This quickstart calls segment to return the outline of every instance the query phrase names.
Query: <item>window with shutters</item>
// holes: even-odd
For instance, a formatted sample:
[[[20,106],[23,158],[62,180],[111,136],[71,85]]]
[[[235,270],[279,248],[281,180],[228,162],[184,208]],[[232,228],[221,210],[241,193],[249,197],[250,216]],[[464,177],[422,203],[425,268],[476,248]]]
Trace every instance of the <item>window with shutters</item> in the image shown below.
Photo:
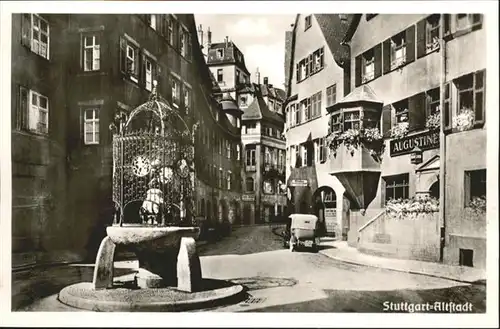
[[[311,119],[317,118],[321,116],[321,111],[322,95],[321,91],[312,96],[311,99],[311,106],[312,108]]]
[[[408,99],[405,99],[400,101],[393,104],[394,109],[395,107],[396,120],[396,124],[404,123],[409,121]]]
[[[139,44],[127,35],[125,35],[120,38],[121,60],[121,68],[122,72],[126,74],[132,82],[139,83]]]
[[[327,99],[326,103],[326,107],[329,107],[335,104],[336,102],[336,84],[333,85],[328,87],[327,86],[326,93]]]
[[[309,29],[312,25],[312,15],[307,15],[309,16],[305,16],[304,25],[305,25],[304,30],[305,31]]]
[[[99,108],[89,108],[87,109],[83,109],[83,130],[84,144],[87,145],[95,144],[99,144]]]
[[[47,97],[35,91],[20,87],[20,103],[18,113],[19,122],[16,126],[20,129],[26,130],[40,134],[48,134],[49,121],[49,101]]]
[[[393,199],[405,199],[409,198],[409,173],[397,175],[392,176],[388,176],[384,177],[385,185],[385,201]]]
[[[182,27],[180,29],[180,52],[183,57],[187,59],[191,59],[191,52],[192,46],[191,39],[189,31],[186,28]]]
[[[362,59],[362,82],[365,83],[375,78],[375,66],[374,53],[374,49],[370,49],[363,54]]]
[[[390,51],[391,63],[391,69],[394,69],[406,63],[406,35],[404,31],[394,36],[390,39],[391,45]]]
[[[324,65],[324,48],[320,48],[313,53],[314,62],[314,66],[312,72],[313,73],[315,73],[323,69]]]
[[[427,106],[427,112],[429,115],[433,115],[440,111],[440,89],[439,87],[430,90],[426,92]]]
[[[345,112],[344,115],[343,130],[346,131],[350,129],[354,129],[356,130],[360,128],[360,115],[359,111],[351,111],[349,112]]]
[[[46,20],[37,14],[23,14],[22,27],[22,40],[23,44],[29,48],[33,52],[39,55],[44,58],[49,59],[50,45],[50,28],[47,20]]]
[[[336,114],[331,114],[330,124],[330,128],[332,133],[340,133],[342,130],[342,117],[341,119],[342,113],[334,113]]]
[[[480,24],[482,20],[481,14],[467,14],[461,13],[463,14],[456,14],[456,29],[459,30],[464,30]]]
[[[457,115],[468,110],[472,110],[474,106],[474,88],[473,84],[474,84],[473,74],[469,74],[456,80],[455,83],[457,90],[457,105],[458,103],[457,111]]]
[[[439,47],[440,27],[440,14],[436,14],[429,16],[426,20],[426,35],[425,39],[426,43],[426,51],[431,52]]]
[[[166,33],[167,41],[172,47],[174,44],[174,19],[168,15],[165,15],[166,19]]]
[[[96,33],[91,34],[82,34],[82,59],[83,61],[82,66],[84,71],[96,71],[100,70],[100,35]]]
[[[327,151],[324,138],[318,138],[315,143],[316,147],[315,154],[316,158],[316,162],[318,162],[322,163],[326,161],[326,151]]]
[[[251,170],[255,170],[256,162],[256,149],[255,145],[247,145],[246,148],[246,161],[247,171]]]
[[[311,116],[311,100],[310,98],[306,98],[300,102],[300,109],[302,113],[304,121],[305,122],[309,121]],[[300,123],[302,120],[298,122]]]

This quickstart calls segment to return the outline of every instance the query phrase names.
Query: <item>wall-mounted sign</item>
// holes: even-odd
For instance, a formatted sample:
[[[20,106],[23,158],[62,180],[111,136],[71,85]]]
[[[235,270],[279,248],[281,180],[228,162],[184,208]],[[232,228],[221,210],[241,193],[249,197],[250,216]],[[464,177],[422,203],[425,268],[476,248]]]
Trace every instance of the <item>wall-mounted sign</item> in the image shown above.
[[[413,149],[416,147],[420,148],[422,151],[439,148],[440,144],[440,140],[439,131],[428,131],[418,134],[404,137],[400,139],[390,141],[390,157],[413,153]]]
[[[418,147],[417,146],[412,150],[411,157],[411,163],[414,164],[418,164],[422,163],[423,159],[423,154],[422,150]]]
[[[297,180],[293,179],[295,180],[291,180],[289,185],[292,186],[296,187],[298,186],[303,187],[307,187],[309,183],[308,180]]]
[[[253,194],[246,194],[242,195],[241,199],[243,200],[241,201],[255,201],[255,195]]]

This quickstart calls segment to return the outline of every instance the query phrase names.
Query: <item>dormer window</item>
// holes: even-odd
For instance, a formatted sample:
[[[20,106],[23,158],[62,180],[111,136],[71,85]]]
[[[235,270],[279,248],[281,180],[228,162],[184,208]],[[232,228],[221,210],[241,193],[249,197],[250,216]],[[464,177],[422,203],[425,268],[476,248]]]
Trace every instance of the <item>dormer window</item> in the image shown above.
[[[223,59],[224,55],[224,49],[222,48],[220,48],[216,50],[216,54],[218,59]]]

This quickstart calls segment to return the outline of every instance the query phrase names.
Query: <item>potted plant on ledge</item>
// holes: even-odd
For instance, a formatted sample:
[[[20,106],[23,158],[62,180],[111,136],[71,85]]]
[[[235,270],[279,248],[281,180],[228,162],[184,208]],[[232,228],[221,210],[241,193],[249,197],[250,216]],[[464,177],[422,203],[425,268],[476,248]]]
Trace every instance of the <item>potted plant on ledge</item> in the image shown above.
[[[459,111],[458,115],[453,118],[452,127],[454,129],[460,132],[466,131],[472,129],[474,125],[474,113],[472,109],[464,107]]]
[[[336,156],[338,147],[343,144],[351,155],[362,145],[367,148],[371,155],[380,157],[384,151],[385,147],[383,137],[378,128],[370,128],[366,129],[349,129],[341,133],[339,132],[334,132],[328,135],[326,142],[334,157]]]

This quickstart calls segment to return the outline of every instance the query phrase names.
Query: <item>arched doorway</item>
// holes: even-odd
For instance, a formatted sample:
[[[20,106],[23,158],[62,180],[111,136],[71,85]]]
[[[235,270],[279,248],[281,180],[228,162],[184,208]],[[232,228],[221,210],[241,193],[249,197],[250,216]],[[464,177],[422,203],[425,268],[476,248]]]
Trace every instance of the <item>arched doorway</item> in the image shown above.
[[[439,180],[437,180],[437,181],[433,183],[429,189],[429,193],[431,197],[433,197],[437,199],[439,199],[440,195],[440,187]]]
[[[314,214],[318,216],[319,220],[322,224],[325,234],[333,234],[335,231],[335,226],[337,222],[337,199],[335,191],[331,187],[327,186],[323,186],[314,191]]]

